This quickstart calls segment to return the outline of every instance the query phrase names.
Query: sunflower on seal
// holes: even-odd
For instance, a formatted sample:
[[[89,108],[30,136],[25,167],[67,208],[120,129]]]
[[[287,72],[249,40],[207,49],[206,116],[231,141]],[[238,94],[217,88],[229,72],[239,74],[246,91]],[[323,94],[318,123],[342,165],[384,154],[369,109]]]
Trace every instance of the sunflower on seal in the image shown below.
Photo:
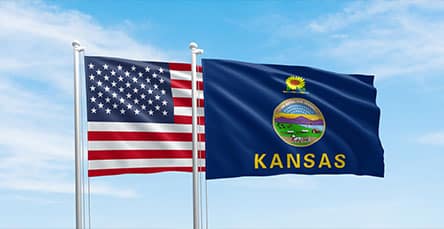
[[[305,79],[300,76],[296,76],[292,75],[288,77],[285,82],[286,82],[287,87],[286,90],[289,91],[298,91],[302,93],[305,92]]]

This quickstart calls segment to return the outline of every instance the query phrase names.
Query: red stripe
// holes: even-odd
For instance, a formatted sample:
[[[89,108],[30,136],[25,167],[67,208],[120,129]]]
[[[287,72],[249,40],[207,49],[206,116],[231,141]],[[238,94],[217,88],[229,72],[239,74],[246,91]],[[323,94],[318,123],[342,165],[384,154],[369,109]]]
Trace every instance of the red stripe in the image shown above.
[[[177,124],[192,124],[192,116],[176,116],[175,114],[174,118],[174,122]],[[198,119],[198,125],[205,125],[205,117],[203,116],[199,116]]]
[[[191,89],[192,89],[192,82],[189,80],[182,80],[172,79],[171,82],[171,87],[174,88]],[[203,82],[201,81],[197,81],[197,90],[203,90]]]
[[[88,151],[88,160],[107,160],[128,159],[145,159],[168,158],[192,158],[192,150],[100,150],[98,151]],[[199,151],[199,158],[205,159],[205,151]]]
[[[103,176],[111,175],[130,174],[141,174],[148,173],[169,172],[167,171],[176,172],[192,172],[192,167],[158,167],[156,168],[127,168],[111,169],[89,170],[88,172],[88,176],[90,177]],[[201,167],[200,166],[199,171],[205,171],[206,169],[205,167]]]
[[[173,133],[151,132],[128,132],[106,131],[88,131],[88,140],[91,141],[119,140],[126,141],[184,141],[192,141],[192,133]],[[199,134],[199,141],[205,141],[205,134]]]
[[[170,70],[183,71],[191,71],[191,64],[181,63],[169,63],[169,68]],[[202,66],[197,66],[197,72],[202,72]]]
[[[174,106],[181,107],[192,107],[192,98],[187,98],[175,97],[173,98]],[[204,107],[204,99],[199,99],[197,100],[198,104],[197,103],[198,107]]]

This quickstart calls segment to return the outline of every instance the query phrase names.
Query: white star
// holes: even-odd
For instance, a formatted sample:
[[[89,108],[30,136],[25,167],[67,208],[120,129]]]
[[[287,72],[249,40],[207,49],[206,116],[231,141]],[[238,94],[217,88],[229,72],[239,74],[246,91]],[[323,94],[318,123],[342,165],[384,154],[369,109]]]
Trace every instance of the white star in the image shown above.
[[[104,105],[101,103],[98,104],[99,108],[103,108]]]
[[[122,66],[120,65],[118,65],[118,70],[122,70]]]
[[[110,84],[112,84],[112,87],[116,87],[117,83],[114,81]]]
[[[109,76],[107,75],[104,76],[105,81],[108,81],[109,80]]]
[[[92,103],[96,102],[96,98],[95,97],[92,97],[90,98],[91,102],[94,102]]]
[[[113,109],[117,109],[118,107],[118,106],[115,102],[113,105]]]
[[[162,112],[164,116],[167,116],[168,112],[165,110]]]
[[[162,73],[165,71],[161,68],[159,68],[159,72]]]
[[[126,96],[127,98],[131,98],[132,95],[129,93],[127,93]]]
[[[133,91],[134,93],[138,93],[138,89],[136,88],[134,88]]]
[[[91,113],[96,113],[97,110],[94,108],[92,108],[91,111]]]
[[[106,110],[106,114],[111,114],[111,111],[108,107]]]
[[[108,97],[104,100],[108,103],[110,102],[110,98]]]
[[[121,98],[119,100],[122,105],[125,101],[125,99]]]
[[[137,104],[139,103],[139,100],[138,99],[134,99],[134,103]]]
[[[113,70],[111,72],[112,77],[113,76],[117,73]]]
[[[102,97],[103,95],[102,91],[101,93],[100,91],[98,94],[98,97]]]
[[[152,94],[153,92],[152,88],[151,90],[150,88],[148,91],[149,94]]]
[[[138,73],[139,77],[142,77],[144,75],[142,74],[144,73],[140,72]]]
[[[141,112],[137,109],[133,112],[135,112],[135,115],[137,115]]]
[[[160,100],[160,96],[159,95],[155,95],[155,99],[158,100]]]
[[[133,77],[132,79],[135,84],[138,80],[136,77]]]
[[[127,112],[123,109],[121,109],[120,112],[121,114],[125,114],[123,113]]]
[[[155,108],[156,110],[160,110],[160,106],[158,105],[156,105]]]
[[[104,64],[103,67],[105,70],[108,70],[108,65],[106,64]]]
[[[136,67],[134,65],[131,67],[132,71],[135,71],[136,69]]]
[[[153,102],[150,98],[148,101],[148,102],[150,105],[154,103]]]
[[[127,85],[125,86],[129,88],[131,85],[128,81],[125,85]]]
[[[154,113],[153,110],[149,110],[148,112],[150,116],[151,114],[151,117]]]
[[[165,95],[166,93],[166,91],[165,90],[161,90],[161,94]]]
[[[90,77],[89,75],[90,80],[94,80],[95,78],[95,76],[91,74]]]
[[[141,106],[142,110],[146,110],[146,106],[144,105]]]
[[[160,78],[159,81],[161,84],[164,83],[165,80],[162,78]]]
[[[146,80],[149,84],[151,80],[148,78],[146,78]]]
[[[156,78],[158,76],[156,75],[158,74],[154,73],[152,74],[153,78]]]
[[[127,71],[124,73],[126,77],[129,77],[130,73]]]
[[[163,100],[162,103],[162,105],[166,106],[168,102],[165,100]]]
[[[107,85],[105,88],[106,93],[107,91],[108,93],[110,89]]]
[[[102,86],[102,82],[99,80],[97,83],[98,86]]]
[[[119,89],[119,92],[123,92],[124,90],[123,86],[122,88],[121,86]]]
[[[140,86],[142,89],[146,89],[145,88],[146,85],[142,83]]]
[[[156,84],[153,85],[154,89],[158,89],[158,85]]]
[[[131,104],[127,104],[127,109],[132,109],[132,105]]]
[[[97,87],[91,86],[90,89],[91,91],[95,91],[95,88]]]
[[[113,92],[112,95],[113,98],[117,98],[117,93]]]
[[[94,69],[94,64],[90,63],[89,65],[89,69]]]
[[[146,95],[145,94],[141,94],[140,98],[141,96],[141,99],[145,99]]]
[[[119,81],[123,81],[123,77],[121,76],[118,77]]]
[[[99,69],[96,71],[97,75],[101,75],[101,72],[103,72]]]
[[[149,72],[150,70],[151,69],[147,66],[145,69],[146,72]]]

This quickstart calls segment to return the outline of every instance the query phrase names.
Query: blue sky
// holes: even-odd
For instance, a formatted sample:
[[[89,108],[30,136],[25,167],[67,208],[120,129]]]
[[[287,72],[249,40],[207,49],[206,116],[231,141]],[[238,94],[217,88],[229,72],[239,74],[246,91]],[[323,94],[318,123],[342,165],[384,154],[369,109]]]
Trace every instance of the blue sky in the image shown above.
[[[236,59],[250,62],[306,65],[338,72],[375,74],[378,91],[377,103],[382,109],[380,134],[385,151],[386,175],[384,179],[348,175],[334,176],[314,176],[290,175],[261,178],[243,178],[209,181],[208,186],[210,228],[221,228],[443,228],[444,196],[444,126],[442,119],[444,112],[444,1],[275,1],[271,2],[249,1],[204,2],[174,1],[167,3],[144,1],[113,2],[107,1],[63,1],[15,2],[1,1],[0,6],[0,41],[3,45],[0,55],[0,75],[2,80],[0,98],[0,140],[0,228],[72,228],[74,224],[73,88],[71,40],[77,39],[84,45],[88,55],[107,55],[138,59],[189,61],[188,42],[195,41],[206,51],[202,57]],[[91,203],[92,227],[99,228],[190,228],[192,223],[191,175],[183,173],[165,173],[153,175],[130,175],[91,179]]]

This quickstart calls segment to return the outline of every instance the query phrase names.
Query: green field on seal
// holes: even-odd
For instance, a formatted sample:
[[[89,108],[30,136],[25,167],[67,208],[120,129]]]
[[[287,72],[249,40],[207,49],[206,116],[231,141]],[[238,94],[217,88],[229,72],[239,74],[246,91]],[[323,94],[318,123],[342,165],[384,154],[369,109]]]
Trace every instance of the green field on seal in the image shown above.
[[[321,137],[322,133],[322,131],[317,131],[312,128],[308,128],[297,124],[287,123],[283,123],[275,122],[275,128],[278,132],[281,137],[288,137],[290,138],[294,136],[297,137],[308,137],[317,138]]]

